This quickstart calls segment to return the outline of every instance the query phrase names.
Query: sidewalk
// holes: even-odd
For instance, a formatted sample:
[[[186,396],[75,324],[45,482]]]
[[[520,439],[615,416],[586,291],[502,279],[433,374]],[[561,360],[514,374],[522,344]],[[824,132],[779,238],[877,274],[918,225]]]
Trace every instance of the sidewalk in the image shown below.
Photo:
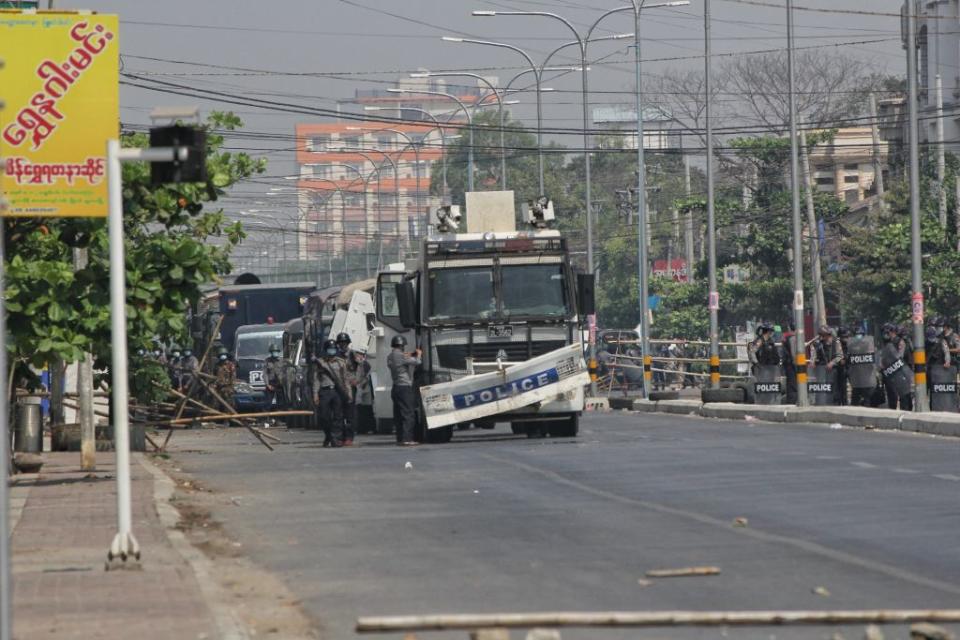
[[[45,464],[39,474],[15,476],[12,489],[13,527],[14,640],[55,639],[102,639],[135,638],[139,640],[220,638],[214,617],[204,598],[194,571],[172,545],[155,507],[154,478],[136,455],[131,463],[133,531],[142,548],[141,569],[105,571],[106,553],[116,531],[116,497],[113,453],[97,453],[97,471],[91,475],[79,471],[80,453],[44,453]]]

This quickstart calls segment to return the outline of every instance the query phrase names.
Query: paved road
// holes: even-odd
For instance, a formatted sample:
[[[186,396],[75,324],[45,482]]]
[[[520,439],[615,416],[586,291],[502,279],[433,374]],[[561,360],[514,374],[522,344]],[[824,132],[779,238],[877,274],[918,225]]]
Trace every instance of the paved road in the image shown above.
[[[415,613],[580,610],[895,608],[955,607],[960,597],[960,440],[804,425],[779,425],[616,413],[585,418],[578,439],[530,440],[508,436],[505,431],[457,433],[453,444],[400,449],[376,437],[351,450],[322,450],[317,434],[295,430],[284,435],[292,443],[270,454],[241,430],[178,434],[176,460],[203,482],[231,497],[215,515],[244,545],[254,559],[286,581],[332,638],[349,638],[356,615]],[[646,586],[638,583],[647,569],[719,565],[721,576],[663,579]],[[718,637],[719,630],[693,632],[563,633],[569,637]],[[733,631],[733,637],[829,637],[830,630],[779,630]],[[733,527],[735,518],[748,518],[747,527]]]

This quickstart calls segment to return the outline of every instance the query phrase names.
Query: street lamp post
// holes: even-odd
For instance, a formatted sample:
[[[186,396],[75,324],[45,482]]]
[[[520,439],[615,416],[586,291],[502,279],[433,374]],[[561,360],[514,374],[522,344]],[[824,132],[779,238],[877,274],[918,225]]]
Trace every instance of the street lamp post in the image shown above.
[[[929,411],[929,399],[927,395],[926,356],[924,325],[924,297],[922,287],[922,258],[919,157],[919,133],[917,103],[917,64],[916,19],[919,8],[917,1],[908,1],[904,4],[907,17],[907,57],[908,79],[910,210],[911,216],[911,263],[912,303],[912,320],[914,332],[914,351],[913,356],[916,398],[915,411],[924,412]]]
[[[391,164],[394,171],[395,181],[394,189],[395,207],[395,214],[397,227],[399,259],[402,261],[406,251],[406,242],[402,241],[406,234],[401,234],[400,190],[399,184],[400,178],[398,164],[390,157],[388,153],[378,149],[368,149],[371,151],[382,154],[385,159]],[[344,148],[339,151],[346,153],[355,153],[363,157],[376,167],[380,166],[363,150],[347,148]],[[367,219],[366,204],[365,205],[365,220]]]
[[[796,329],[795,339],[796,345],[794,354],[797,380],[797,396],[798,406],[808,406],[806,349],[804,324],[802,230],[800,214],[800,193],[798,162],[797,117],[795,90],[793,0],[786,0],[787,20],[787,40],[789,124],[791,151],[792,230],[793,234],[794,310]]]
[[[544,195],[544,167],[542,129],[542,99],[541,95],[542,75],[542,69],[535,64],[530,56],[522,49],[513,45],[504,43],[471,39],[456,37],[445,36],[441,39],[448,42],[475,44],[507,49],[514,51],[523,56],[530,66],[534,73],[536,82],[537,124],[538,169],[539,183],[539,195]]]
[[[435,116],[427,110],[413,107],[403,107],[404,110],[411,111],[424,115],[431,119],[435,124],[435,128],[440,131],[441,154],[442,168],[443,198],[444,203],[448,203],[449,199],[449,189],[447,181],[447,163],[445,141],[446,138],[443,127]],[[384,108],[377,106],[370,105],[363,107],[365,111],[380,111]]]
[[[507,190],[506,164],[506,152],[504,126],[504,102],[503,97],[490,81],[478,74],[463,72],[442,72],[438,73],[426,72],[409,74],[411,78],[441,77],[470,77],[487,84],[498,103],[500,146],[501,182],[501,190]],[[471,142],[471,153],[472,151],[472,140]]]
[[[467,118],[469,139],[468,148],[467,185],[467,191],[474,191],[474,179],[473,175],[474,163],[474,141],[473,118],[471,113],[462,100],[451,94],[437,91],[414,90],[394,88],[390,88],[386,90],[393,93],[414,94],[433,95],[447,98],[454,101],[463,111]]]
[[[704,23],[705,107],[706,145],[708,264],[708,284],[709,288],[708,303],[710,334],[710,387],[717,390],[720,386],[719,333],[718,313],[719,309],[719,297],[717,277],[714,175],[712,104],[711,86],[712,74],[712,48],[710,0],[704,0]]]

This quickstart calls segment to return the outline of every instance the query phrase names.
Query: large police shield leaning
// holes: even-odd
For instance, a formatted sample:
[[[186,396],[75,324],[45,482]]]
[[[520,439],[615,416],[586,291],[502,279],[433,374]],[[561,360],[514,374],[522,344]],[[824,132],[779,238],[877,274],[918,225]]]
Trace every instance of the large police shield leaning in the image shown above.
[[[876,375],[877,360],[876,347],[872,336],[857,336],[850,339],[847,345],[847,368],[849,381],[852,388],[874,388],[876,384]]]
[[[826,365],[817,365],[812,368],[808,383],[808,393],[814,405],[819,406],[835,405],[834,396],[834,390],[836,383],[836,371],[827,369]]]
[[[912,370],[900,356],[895,346],[891,342],[880,351],[880,370],[887,390],[895,392],[898,396],[902,397],[910,394],[912,390]]]
[[[932,364],[928,371],[928,375],[930,383],[931,403],[931,410],[941,412],[958,412],[960,408],[960,397],[957,392],[957,366],[944,367],[940,364]]]
[[[783,385],[781,381],[781,367],[778,365],[758,365],[756,368],[756,376],[754,384],[754,389],[755,403],[759,405],[774,405],[782,403]]]

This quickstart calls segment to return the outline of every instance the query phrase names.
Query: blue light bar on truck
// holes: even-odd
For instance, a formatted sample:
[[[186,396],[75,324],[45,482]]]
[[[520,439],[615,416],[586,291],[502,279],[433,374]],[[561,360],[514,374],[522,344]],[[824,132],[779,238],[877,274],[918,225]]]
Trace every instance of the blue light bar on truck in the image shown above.
[[[541,251],[564,251],[566,242],[564,238],[507,238],[503,239],[465,240],[459,241],[455,240],[447,241],[427,242],[426,251],[428,255],[489,253],[493,252],[502,253],[525,253]]]

